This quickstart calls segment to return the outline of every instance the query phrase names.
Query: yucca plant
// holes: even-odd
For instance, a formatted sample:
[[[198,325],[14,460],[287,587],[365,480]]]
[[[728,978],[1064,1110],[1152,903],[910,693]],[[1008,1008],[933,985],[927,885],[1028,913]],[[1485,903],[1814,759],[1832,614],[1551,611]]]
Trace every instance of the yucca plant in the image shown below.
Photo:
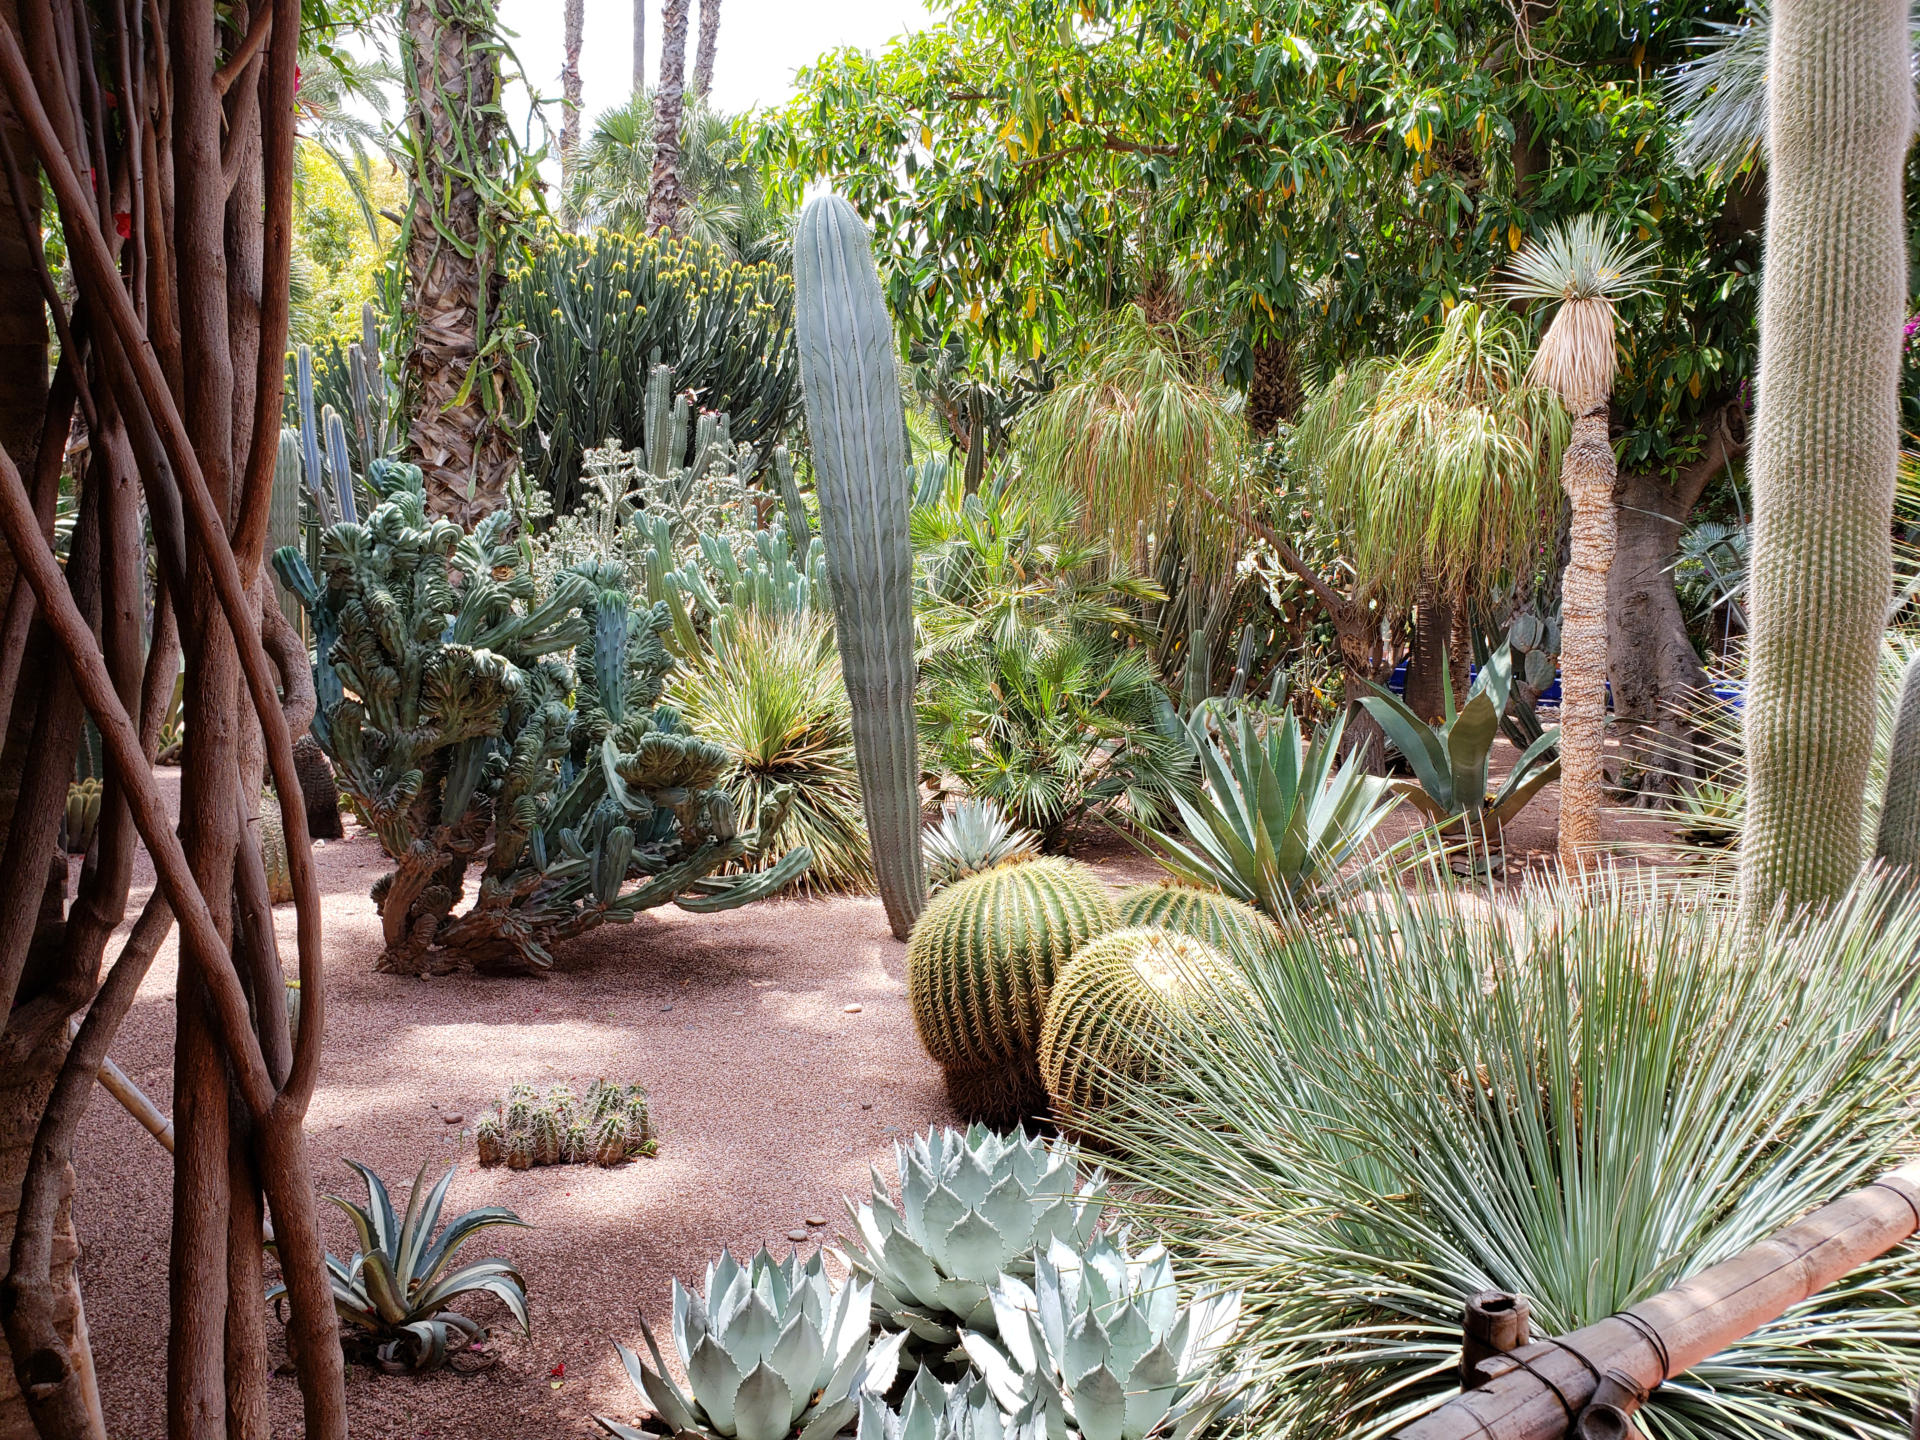
[[[1743,937],[1730,903],[1623,877],[1532,889],[1498,917],[1462,891],[1400,896],[1276,944],[1242,963],[1234,1000],[1168,1038],[1157,1085],[1135,1085],[1099,1122],[1124,1157],[1114,1162],[1204,1278],[1244,1290],[1248,1322],[1238,1355],[1265,1388],[1254,1431],[1378,1440],[1455,1392],[1463,1300],[1487,1288],[1528,1296],[1536,1335],[1563,1334],[1650,1297],[1911,1157],[1920,1141],[1920,1029],[1909,1023],[1911,958],[1920,943],[1920,905],[1895,881],[1874,877],[1826,915]],[[1920,1336],[1920,1250],[1908,1247],[1881,1258],[1656,1391],[1638,1421],[1655,1440],[1833,1436],[1906,1440],[1912,1357]]]
[[[1080,1253],[1057,1241],[1035,1257],[1032,1284],[1004,1275],[992,1291],[998,1341],[969,1330],[962,1343],[1003,1409],[1011,1415],[1042,1417],[1050,1440],[1143,1440],[1155,1434],[1186,1440],[1240,1407],[1244,1386],[1220,1362],[1239,1320],[1241,1296],[1203,1284],[1184,1303],[1170,1258],[1160,1245],[1130,1254],[1124,1237],[1100,1235]]]
[[[1146,830],[1149,846],[1171,874],[1192,884],[1215,888],[1282,921],[1353,882],[1341,879],[1342,868],[1364,849],[1397,800],[1388,780],[1366,774],[1359,752],[1338,764],[1344,716],[1306,742],[1293,712],[1262,726],[1251,707],[1242,706],[1220,716],[1217,739],[1209,730],[1210,711],[1196,717],[1189,730],[1201,766],[1202,788],[1191,798],[1175,793],[1172,800],[1186,829],[1184,838],[1156,829]]]
[[[873,875],[853,747],[851,717],[830,622],[812,610],[786,614],[743,609],[715,624],[708,648],[678,670],[669,693],[695,734],[721,748],[732,763],[719,785],[731,798],[743,826],[751,827],[783,797],[787,806],[784,829],[753,864],[771,864],[799,845],[810,849],[814,861],[800,885],[815,892],[871,890]]]
[[[941,819],[924,829],[922,841],[931,892],[999,865],[1037,858],[1040,848],[1039,837],[1012,822],[1000,805],[988,799],[964,799],[949,807]]]
[[[1464,703],[1456,709],[1449,680],[1445,686],[1446,717],[1440,725],[1428,725],[1384,686],[1361,701],[1414,771],[1414,780],[1393,783],[1443,834],[1464,831],[1472,841],[1497,849],[1504,825],[1560,772],[1554,752],[1559,727],[1550,727],[1518,758],[1497,791],[1488,791],[1489,762],[1513,681],[1511,648],[1504,643],[1480,670]]]
[[[652,1408],[659,1429],[636,1428],[596,1414],[595,1419],[615,1440],[647,1440],[663,1432],[684,1440],[829,1440],[853,1421],[865,1393],[883,1394],[894,1380],[902,1335],[871,1338],[871,1286],[852,1282],[836,1285],[827,1275],[821,1254],[778,1261],[764,1248],[744,1267],[726,1251],[708,1267],[703,1295],[694,1295],[674,1280],[671,1337],[687,1384],[684,1390],[674,1379],[644,1318],[640,1326],[653,1365],[615,1342],[628,1375]]]
[[[448,1270],[461,1246],[480,1230],[499,1225],[523,1226],[527,1224],[505,1207],[489,1206],[464,1212],[439,1229],[439,1217],[458,1165],[429,1187],[426,1164],[418,1171],[404,1216],[398,1214],[379,1175],[359,1161],[344,1162],[361,1176],[368,1192],[365,1206],[331,1195],[325,1197],[349,1215],[361,1248],[349,1264],[326,1255],[337,1313],[347,1326],[347,1348],[367,1352],[378,1366],[389,1371],[430,1370],[445,1366],[453,1355],[486,1338],[486,1329],[449,1306],[461,1294],[482,1292],[494,1295],[530,1335],[524,1281],[514,1263],[496,1256]],[[285,1284],[275,1284],[266,1295],[270,1304],[285,1296]]]

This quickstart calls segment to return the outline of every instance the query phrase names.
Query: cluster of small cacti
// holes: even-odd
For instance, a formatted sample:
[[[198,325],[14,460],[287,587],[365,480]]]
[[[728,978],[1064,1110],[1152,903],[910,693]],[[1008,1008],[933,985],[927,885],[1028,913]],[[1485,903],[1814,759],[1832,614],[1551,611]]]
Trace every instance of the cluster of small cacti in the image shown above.
[[[851,707],[856,756],[878,887],[894,936],[905,941],[928,901],[920,843],[919,734],[915,704],[916,662],[912,599],[913,571],[905,435],[893,326],[881,292],[868,231],[850,204],[834,194],[819,194],[806,204],[796,225],[793,244],[794,327],[846,688]]]
[[[1057,1120],[1074,1130],[1114,1099],[1113,1081],[1150,1077],[1155,1034],[1176,1025],[1226,982],[1230,970],[1219,951],[1204,940],[1168,929],[1130,928],[1104,934],[1079,950],[1057,978],[1049,1000],[1039,1051],[1040,1070]]]
[[[1065,859],[1051,858],[993,869],[958,882],[936,895],[913,931],[908,949],[908,989],[918,1034],[927,1052],[943,1069],[950,1099],[966,1119],[1008,1126],[1042,1110],[1047,1100],[1037,1063],[1049,996],[1060,971],[1086,942],[1115,928],[1117,916],[1104,886],[1090,868]]]
[[[657,1147],[644,1088],[596,1080],[582,1096],[565,1084],[557,1084],[543,1092],[524,1082],[510,1087],[500,1104],[479,1116],[474,1131],[480,1164],[491,1167],[503,1164],[515,1170],[541,1165],[590,1163],[605,1167],[655,1153]]]
[[[1121,893],[1114,903],[1121,928],[1155,928],[1190,936],[1229,954],[1239,953],[1278,933],[1273,921],[1251,906],[1216,891],[1175,883],[1139,885]]]
[[[312,728],[359,815],[397,865],[373,889],[387,943],[382,969],[418,972],[434,948],[487,969],[539,969],[551,964],[550,945],[669,901],[701,913],[741,905],[783,889],[812,863],[803,846],[754,874],[715,878],[726,866],[762,854],[785,821],[785,801],[763,810],[757,830],[742,835],[731,800],[716,784],[728,761],[724,751],[688,732],[675,711],[658,703],[672,659],[660,636],[671,622],[666,606],[636,607],[620,565],[595,560],[569,566],[539,594],[508,510],[489,515],[469,533],[427,516],[421,473],[411,465],[376,461],[365,481],[383,499],[363,523],[334,524],[322,535],[319,581],[293,546],[276,551],[273,564],[313,619],[319,711]],[[455,917],[466,870],[482,869],[472,906]]]
[[[102,802],[102,783],[99,779],[89,778],[70,783],[67,798],[65,828],[67,853],[72,854],[84,854],[89,850],[98,827]]]

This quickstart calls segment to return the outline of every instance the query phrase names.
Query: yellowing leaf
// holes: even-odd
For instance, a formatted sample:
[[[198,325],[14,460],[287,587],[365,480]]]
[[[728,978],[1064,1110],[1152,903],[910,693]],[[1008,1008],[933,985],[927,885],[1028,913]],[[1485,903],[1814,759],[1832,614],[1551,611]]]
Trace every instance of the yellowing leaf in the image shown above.
[[[932,148],[933,139],[930,127],[923,125],[920,135],[920,139],[922,147],[929,150]]]
[[[1036,314],[1038,303],[1038,292],[1036,288],[1029,288],[1026,295],[1024,314],[1026,318],[1031,318]]]
[[[983,311],[982,302],[976,298],[971,303],[969,309],[969,318],[971,322],[978,323],[982,317]]]
[[[1508,237],[1511,250],[1517,251],[1522,240],[1522,230],[1516,222],[1510,224]]]
[[[1697,370],[1691,377],[1688,383],[1688,389],[1691,396],[1696,400],[1700,397],[1702,390],[1702,382],[1700,374]]]

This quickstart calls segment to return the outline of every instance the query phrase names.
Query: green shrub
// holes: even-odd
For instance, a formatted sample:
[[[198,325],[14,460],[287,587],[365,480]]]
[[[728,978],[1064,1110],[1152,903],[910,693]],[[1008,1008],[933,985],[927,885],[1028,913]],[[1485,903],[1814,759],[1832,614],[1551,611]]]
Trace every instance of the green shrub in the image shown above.
[[[670,366],[672,392],[695,394],[701,407],[730,415],[734,440],[765,456],[792,422],[799,406],[797,363],[793,344],[791,281],[768,265],[738,265],[713,248],[692,240],[628,238],[611,231],[591,235],[549,234],[537,256],[512,274],[503,299],[508,321],[524,328],[534,341],[526,360],[538,398],[534,422],[522,432],[525,471],[563,514],[577,503],[582,452],[609,443],[635,450],[658,440],[647,429],[646,385],[653,365]]]
[[[708,649],[678,670],[669,693],[696,735],[720,747],[732,765],[719,783],[732,799],[742,825],[752,827],[776,804],[786,804],[784,827],[755,863],[772,864],[794,848],[805,846],[814,859],[801,884],[819,892],[871,890],[873,877],[853,747],[851,717],[831,627],[822,616],[806,611],[786,615],[746,609],[715,625]]]
[[[1158,1085],[1132,1085],[1095,1126],[1124,1155],[1115,1168],[1158,1197],[1157,1213],[1208,1279],[1245,1289],[1248,1323],[1241,1354],[1266,1387],[1257,1432],[1377,1439],[1454,1392],[1462,1302],[1486,1288],[1528,1296],[1537,1334],[1562,1335],[1657,1293],[1911,1157],[1920,1141],[1920,1028],[1910,1024],[1911,957],[1920,946],[1920,909],[1893,881],[1872,879],[1827,917],[1743,939],[1728,905],[1615,880],[1576,891],[1532,890],[1511,914],[1491,915],[1464,893],[1395,897],[1370,910],[1341,915],[1242,964],[1246,988],[1165,1045]],[[1920,1250],[1890,1253],[1655,1392],[1640,1422],[1660,1440],[1842,1434],[1891,1440],[1907,1435],[1912,1353],[1920,1338]]]

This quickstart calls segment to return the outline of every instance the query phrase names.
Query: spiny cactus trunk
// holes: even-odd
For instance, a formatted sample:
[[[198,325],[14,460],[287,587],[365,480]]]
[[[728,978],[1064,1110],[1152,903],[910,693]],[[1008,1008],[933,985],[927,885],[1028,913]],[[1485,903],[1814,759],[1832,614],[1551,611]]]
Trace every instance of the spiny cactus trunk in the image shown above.
[[[919,769],[911,599],[912,568],[906,462],[892,326],[882,297],[867,230],[847,201],[824,194],[808,203],[798,223],[794,245],[795,319],[803,392],[814,453],[823,531],[838,620],[837,637],[852,715],[857,764],[879,888],[893,934],[905,941],[927,900],[920,840]]]
[[[1876,857],[1890,866],[1920,866],[1920,653],[1909,663],[1904,674],[1889,757],[1886,787],[1876,843]]]
[[[1751,786],[1742,847],[1742,919],[1755,926],[1777,905],[1816,904],[1843,892],[1860,861],[1866,783],[1875,727],[1878,653],[1891,584],[1890,521],[1898,448],[1897,400],[1906,269],[1902,182],[1913,112],[1907,10],[1902,0],[1781,0],[1774,10],[1770,58],[1769,193],[1753,467],[1755,515],[1750,578],[1752,621],[1746,739]]]
[[[1563,579],[1561,668],[1563,689],[1559,749],[1561,755],[1559,854],[1563,868],[1574,873],[1600,842],[1600,815],[1605,799],[1604,747],[1607,716],[1607,592],[1615,544],[1614,501],[1615,461],[1608,435],[1609,406],[1604,401],[1574,422],[1571,439],[1562,461],[1562,478],[1572,509],[1570,559]]]

